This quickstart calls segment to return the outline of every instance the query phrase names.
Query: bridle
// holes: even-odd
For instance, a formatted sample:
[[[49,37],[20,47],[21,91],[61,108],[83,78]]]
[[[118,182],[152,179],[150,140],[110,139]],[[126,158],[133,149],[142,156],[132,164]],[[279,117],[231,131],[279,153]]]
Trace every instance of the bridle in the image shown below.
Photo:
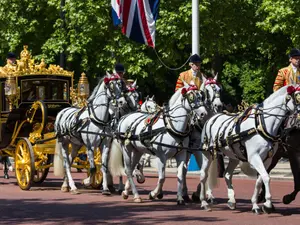
[[[213,103],[216,99],[220,99],[220,103],[221,101],[221,96],[220,91],[221,93],[221,88],[219,86],[220,84],[215,80],[217,79],[212,78],[208,78],[205,82],[203,87],[203,91],[205,95],[205,101],[206,105],[210,107],[212,109],[214,109]],[[212,95],[214,96],[210,96],[209,91],[207,88],[207,86],[210,86],[212,89],[214,94]]]

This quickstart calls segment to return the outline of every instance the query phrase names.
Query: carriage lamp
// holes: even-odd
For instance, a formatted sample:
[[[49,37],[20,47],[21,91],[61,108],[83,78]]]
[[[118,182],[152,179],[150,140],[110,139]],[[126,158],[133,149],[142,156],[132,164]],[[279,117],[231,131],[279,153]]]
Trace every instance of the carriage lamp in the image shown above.
[[[5,85],[5,95],[8,101],[9,105],[9,110],[12,111],[13,107],[17,104],[18,98],[18,91],[16,82],[16,78],[10,75],[9,75],[6,80]]]
[[[78,83],[78,96],[79,96],[86,99],[89,95],[89,83],[85,73],[82,73]]]
[[[86,99],[89,97],[89,83],[85,73],[82,73],[78,83],[77,88],[70,88],[70,97],[72,101],[74,106],[81,107],[83,107],[87,105]]]

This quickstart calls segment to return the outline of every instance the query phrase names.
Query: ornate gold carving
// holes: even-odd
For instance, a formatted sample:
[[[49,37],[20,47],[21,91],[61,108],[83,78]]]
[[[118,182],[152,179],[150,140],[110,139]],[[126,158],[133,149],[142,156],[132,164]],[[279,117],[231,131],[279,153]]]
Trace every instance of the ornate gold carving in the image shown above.
[[[32,57],[27,45],[24,45],[24,48],[20,54],[20,59],[16,61],[16,65],[7,64],[3,67],[0,67],[0,77],[8,77],[9,75],[14,76],[35,75],[49,74],[56,75],[61,75],[66,76],[73,77],[74,73],[74,72],[67,71],[62,68],[58,65],[55,65],[51,64],[47,69],[47,66],[43,58],[39,64],[35,64],[34,60]]]
[[[40,109],[42,113],[42,121],[39,123],[35,123],[33,127],[33,133],[32,131],[29,135],[29,139],[31,143],[34,143],[36,140],[41,139],[42,135],[41,135],[45,125],[45,112],[44,105],[39,101],[35,101],[32,105],[30,109],[29,109],[26,114],[28,123],[33,123],[34,117],[37,110]]]

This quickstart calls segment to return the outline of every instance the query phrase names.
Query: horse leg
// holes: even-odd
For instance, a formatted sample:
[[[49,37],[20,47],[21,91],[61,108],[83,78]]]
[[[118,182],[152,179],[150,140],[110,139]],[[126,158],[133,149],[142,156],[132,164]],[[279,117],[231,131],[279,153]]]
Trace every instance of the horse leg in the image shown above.
[[[71,189],[71,193],[74,194],[79,194],[78,190],[72,177],[71,172],[71,167],[68,155],[68,147],[69,143],[63,143],[62,146],[62,154],[64,159],[65,165],[65,171],[66,175],[65,175],[68,180],[68,185]],[[64,187],[63,185],[62,188]],[[63,184],[64,186],[64,183]]]
[[[191,201],[188,194],[188,190],[186,182],[186,179],[184,179],[182,184],[183,188],[182,190],[183,198],[185,202],[189,202]],[[190,160],[191,154],[192,153],[187,152],[187,154],[185,155],[187,155],[185,163],[187,166],[188,161]],[[183,169],[183,175],[185,178],[187,173],[187,169],[185,166]]]
[[[293,201],[295,200],[297,194],[300,190],[300,156],[298,151],[299,151],[297,136],[294,136],[298,134],[299,137],[299,130],[298,133],[294,134],[293,135],[292,137],[293,139],[287,143],[289,143],[292,145],[293,149],[289,149],[288,147],[288,155],[291,168],[293,176],[294,184],[294,191],[290,194],[285,195],[282,200],[284,204],[289,204]]]
[[[132,189],[132,192],[134,196],[134,202],[139,203],[143,202],[142,201],[141,197],[139,195],[136,187],[134,183],[132,174],[133,170],[132,169],[133,163],[131,163],[131,159],[132,155],[131,152],[133,152],[129,150],[129,146],[127,145],[126,147],[122,146],[124,163],[125,168],[125,172],[127,176],[127,180],[130,185]],[[125,185],[125,190],[122,192],[123,198],[128,198],[128,191],[126,194],[126,187],[127,185]],[[135,166],[139,159],[141,157],[138,157],[138,159],[132,159],[132,161],[137,162],[133,165]],[[125,183],[127,184],[127,182]]]
[[[266,192],[265,197],[266,201],[263,206],[262,210],[266,213],[270,213],[274,211],[274,207],[271,201],[270,184],[270,177],[266,170],[261,158],[258,154],[256,154],[251,157],[250,161],[249,161],[254,168],[258,171],[259,175],[257,179],[254,191],[254,193],[251,200],[253,205],[252,211],[256,213],[259,213],[259,208],[257,204],[258,194],[260,190],[262,184],[261,180],[264,183]]]
[[[275,154],[272,158],[271,164],[270,165],[267,170],[267,171],[269,174],[271,170],[277,165],[278,161],[282,158],[284,151],[283,147],[280,145],[278,150],[277,150]],[[262,184],[262,188],[260,194],[259,192],[257,203],[260,203],[265,201],[265,197],[264,199],[265,193],[265,188],[264,184]]]
[[[200,173],[200,182],[201,186],[200,191],[200,196],[201,208],[203,208],[207,211],[211,211],[211,209],[209,205],[206,200],[206,189],[205,185],[208,177],[208,170],[211,163],[211,157],[210,152],[203,152],[202,159],[202,163]]]
[[[94,159],[94,147],[89,147],[89,149],[87,145],[88,150],[87,153],[87,160],[88,158],[90,169],[89,167],[90,173],[89,177],[87,177],[87,178],[83,180],[83,185],[87,187],[89,187],[91,185],[93,177],[95,176],[96,170]]]
[[[186,152],[187,151],[182,151],[181,154],[177,154],[176,157],[176,159],[178,167],[177,172],[177,184],[178,188],[177,193],[177,205],[185,205],[185,202],[183,198],[183,183],[186,183],[186,179],[187,167],[185,162],[187,157]]]
[[[166,160],[165,156],[158,156],[157,159],[158,174],[159,176],[157,185],[155,189],[149,193],[149,199],[154,199],[159,196],[159,199],[162,199],[163,197],[162,189],[164,181],[165,181],[165,176]]]
[[[211,187],[211,183],[210,182],[206,182],[205,184],[206,192],[207,201],[211,204],[216,204],[215,197],[213,195],[212,191],[213,187]],[[196,192],[193,192],[192,196],[192,200],[195,202],[200,202],[200,198],[199,194],[201,190],[201,184],[200,182],[197,186],[197,188]],[[202,153],[201,151],[198,151],[194,152],[194,155],[199,168],[201,168],[202,162]],[[208,175],[209,177],[209,174]]]
[[[236,209],[236,205],[235,194],[234,189],[232,183],[232,178],[234,169],[235,169],[239,162],[239,160],[229,158],[229,162],[224,174],[225,174],[225,179],[227,186],[228,197],[229,199],[227,204],[230,209]]]
[[[102,156],[102,167],[103,179],[102,186],[103,188],[102,195],[111,195],[111,192],[109,187],[113,187],[113,183],[111,175],[108,168],[108,163],[109,147],[108,147],[104,145],[102,149],[103,150],[102,153],[101,158]]]
[[[133,176],[136,177],[137,181],[137,182],[141,184],[145,182],[145,178],[143,172],[144,164],[144,160],[142,157],[141,160],[140,159],[137,165],[136,165],[133,171]]]
[[[127,199],[130,193],[130,186],[131,188],[129,180],[127,179],[125,184],[124,191],[122,193],[124,199]]]
[[[119,182],[118,193],[121,194],[124,190],[123,177],[121,176],[119,176]]]

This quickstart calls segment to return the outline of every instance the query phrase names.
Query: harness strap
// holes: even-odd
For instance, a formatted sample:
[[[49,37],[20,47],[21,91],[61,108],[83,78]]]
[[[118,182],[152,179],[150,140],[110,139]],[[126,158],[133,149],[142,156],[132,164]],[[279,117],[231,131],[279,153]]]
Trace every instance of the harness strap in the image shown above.
[[[258,115],[256,115],[256,121],[255,119],[256,125],[256,127],[261,136],[262,136],[268,140],[273,142],[277,142],[280,137],[280,135],[274,136],[273,136],[267,131],[264,118],[263,115],[263,113],[258,113]],[[259,109],[258,106],[257,109]]]
[[[184,138],[190,135],[191,131],[191,126],[189,125],[190,123],[191,118],[189,116],[188,120],[189,118],[187,129],[187,131],[183,132],[176,131],[176,130],[170,118],[169,111],[169,105],[167,104],[165,104],[163,108],[163,119],[166,129],[167,127],[168,132],[175,136],[180,138]]]
[[[100,120],[97,116],[95,112],[94,105],[90,106],[92,105],[89,103],[87,109],[88,107],[88,111],[90,119],[95,125],[100,126],[107,126],[109,120],[107,121]],[[108,107],[107,108],[108,110],[109,106],[108,101],[106,104],[100,104]]]

